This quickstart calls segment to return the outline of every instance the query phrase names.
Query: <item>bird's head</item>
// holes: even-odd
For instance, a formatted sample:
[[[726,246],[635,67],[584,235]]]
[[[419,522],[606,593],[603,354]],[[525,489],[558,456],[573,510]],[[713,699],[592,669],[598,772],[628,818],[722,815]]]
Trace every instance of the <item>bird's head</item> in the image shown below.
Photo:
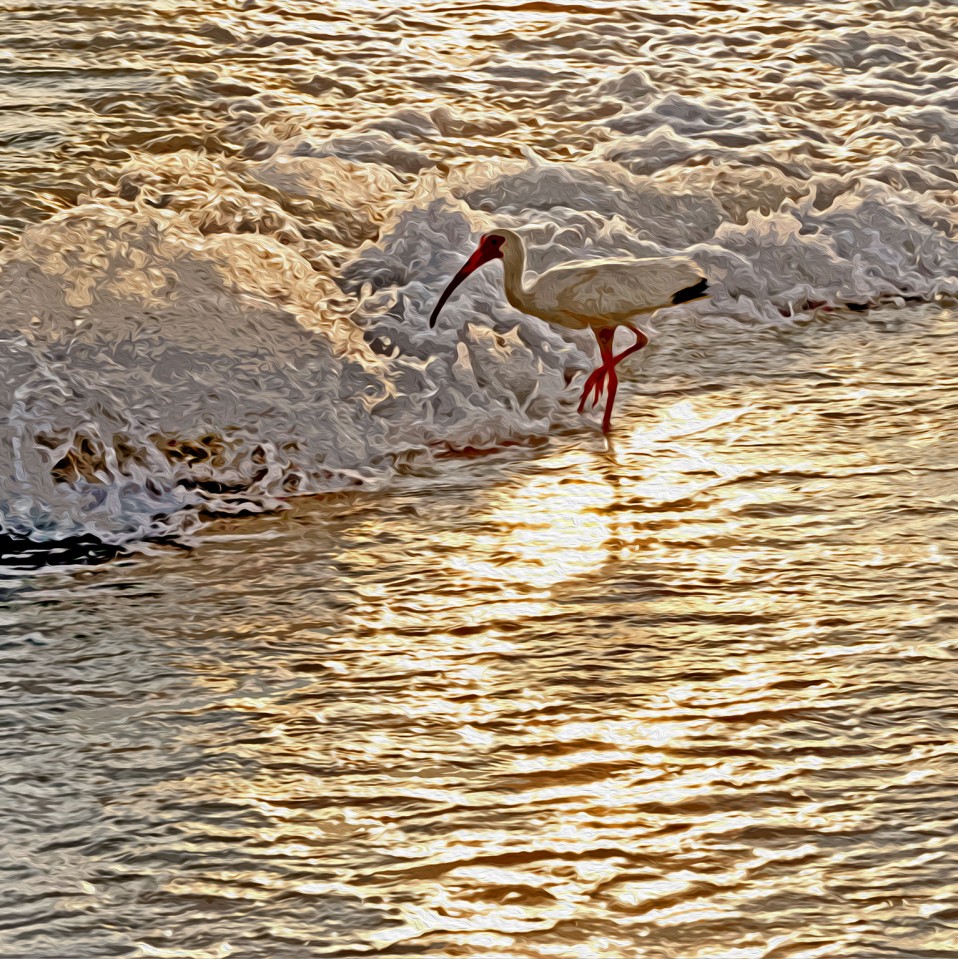
[[[485,263],[495,259],[502,259],[509,244],[519,242],[517,237],[509,231],[495,230],[484,234],[481,238],[478,245],[467,261],[452,279],[440,297],[430,318],[429,324],[431,328],[435,326],[436,321],[442,308],[449,297],[463,280]]]

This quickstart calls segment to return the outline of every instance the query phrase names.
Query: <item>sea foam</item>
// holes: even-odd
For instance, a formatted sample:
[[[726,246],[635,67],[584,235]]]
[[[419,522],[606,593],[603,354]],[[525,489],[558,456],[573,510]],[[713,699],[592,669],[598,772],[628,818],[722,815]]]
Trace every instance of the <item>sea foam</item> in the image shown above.
[[[476,136],[482,128],[445,110],[430,116],[408,109],[321,141],[303,132],[273,139],[255,130],[240,155],[221,160],[190,152],[137,158],[103,179],[77,206],[28,229],[0,254],[0,408],[0,532],[40,543],[84,536],[119,545],[158,536],[187,535],[207,513],[274,508],[290,496],[388,484],[399,463],[448,449],[494,446],[583,422],[575,411],[581,374],[593,364],[591,337],[560,331],[513,311],[502,295],[498,266],[484,269],[456,292],[435,331],[426,322],[436,298],[483,231],[496,223],[524,233],[532,272],[572,259],[683,253],[695,258],[711,279],[712,298],[679,308],[698,325],[781,324],[815,304],[854,305],[958,295],[958,217],[954,203],[955,103],[937,88],[850,143],[782,122],[771,111],[662,93],[640,72],[598,85],[594,101],[616,115],[584,126],[594,146],[572,162],[548,162],[535,155],[437,163],[429,146],[436,136]],[[897,156],[867,149],[869,139],[897,136]],[[844,63],[855,51],[835,42],[822,53]],[[895,67],[895,47],[872,51]],[[679,371],[694,382],[694,363]]]

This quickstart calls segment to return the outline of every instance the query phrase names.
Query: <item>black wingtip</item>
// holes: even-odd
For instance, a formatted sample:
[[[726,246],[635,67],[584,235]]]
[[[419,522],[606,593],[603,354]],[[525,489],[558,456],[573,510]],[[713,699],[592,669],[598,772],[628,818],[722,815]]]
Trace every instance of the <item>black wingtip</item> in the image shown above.
[[[708,283],[705,278],[701,278],[696,284],[682,289],[672,296],[672,304],[675,305],[702,297],[707,293],[708,287]]]

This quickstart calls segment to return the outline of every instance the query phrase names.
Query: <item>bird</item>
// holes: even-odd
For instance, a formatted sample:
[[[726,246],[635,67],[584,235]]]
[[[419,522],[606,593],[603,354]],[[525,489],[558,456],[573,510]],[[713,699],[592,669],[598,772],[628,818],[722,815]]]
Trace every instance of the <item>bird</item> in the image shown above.
[[[429,319],[430,328],[434,328],[441,310],[455,289],[472,273],[487,262],[502,259],[504,290],[507,301],[516,309],[552,325],[571,330],[591,329],[597,340],[601,363],[586,379],[577,412],[582,413],[590,394],[594,394],[592,408],[598,404],[604,390],[608,393],[601,431],[608,434],[618,385],[616,366],[626,357],[646,346],[650,338],[633,323],[638,316],[708,296],[709,284],[699,267],[688,257],[614,258],[577,261],[553,267],[535,278],[528,287],[525,283],[526,253],[522,237],[511,229],[497,229],[483,234],[475,250],[443,291]],[[625,327],[635,335],[635,343],[619,354],[612,353],[616,328]]]

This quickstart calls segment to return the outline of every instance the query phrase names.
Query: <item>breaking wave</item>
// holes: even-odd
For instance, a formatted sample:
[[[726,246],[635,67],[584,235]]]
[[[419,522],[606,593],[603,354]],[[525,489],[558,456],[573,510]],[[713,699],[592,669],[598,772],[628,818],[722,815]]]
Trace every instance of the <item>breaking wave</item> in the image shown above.
[[[958,145],[958,106],[949,90],[907,88],[872,127],[855,136],[797,128],[793,118],[712,97],[697,100],[662,91],[634,70],[595,88],[595,119],[582,121],[588,150],[569,162],[546,161],[532,153],[471,161],[437,160],[434,140],[497,134],[444,108],[427,114],[408,109],[322,141],[295,130],[280,138],[251,129],[244,150],[229,158],[190,152],[139,156],[103,180],[77,205],[25,231],[0,254],[0,451],[0,529],[6,536],[44,542],[89,537],[111,544],[189,533],[207,514],[275,508],[289,496],[387,484],[404,465],[449,449],[493,446],[577,424],[578,374],[592,367],[591,337],[552,329],[511,309],[500,292],[498,267],[481,272],[458,292],[433,332],[426,321],[437,295],[482,231],[497,223],[523,232],[534,272],[572,258],[687,253],[709,274],[713,298],[679,308],[669,336],[681,338],[683,328],[738,328],[781,324],[817,305],[856,307],[958,294],[958,235],[953,158]],[[848,67],[870,52],[894,63],[894,50],[876,51],[867,37],[845,39],[817,53]],[[683,366],[669,373],[695,378],[694,356],[681,352]],[[874,138],[896,138],[895,152],[869,149]]]

